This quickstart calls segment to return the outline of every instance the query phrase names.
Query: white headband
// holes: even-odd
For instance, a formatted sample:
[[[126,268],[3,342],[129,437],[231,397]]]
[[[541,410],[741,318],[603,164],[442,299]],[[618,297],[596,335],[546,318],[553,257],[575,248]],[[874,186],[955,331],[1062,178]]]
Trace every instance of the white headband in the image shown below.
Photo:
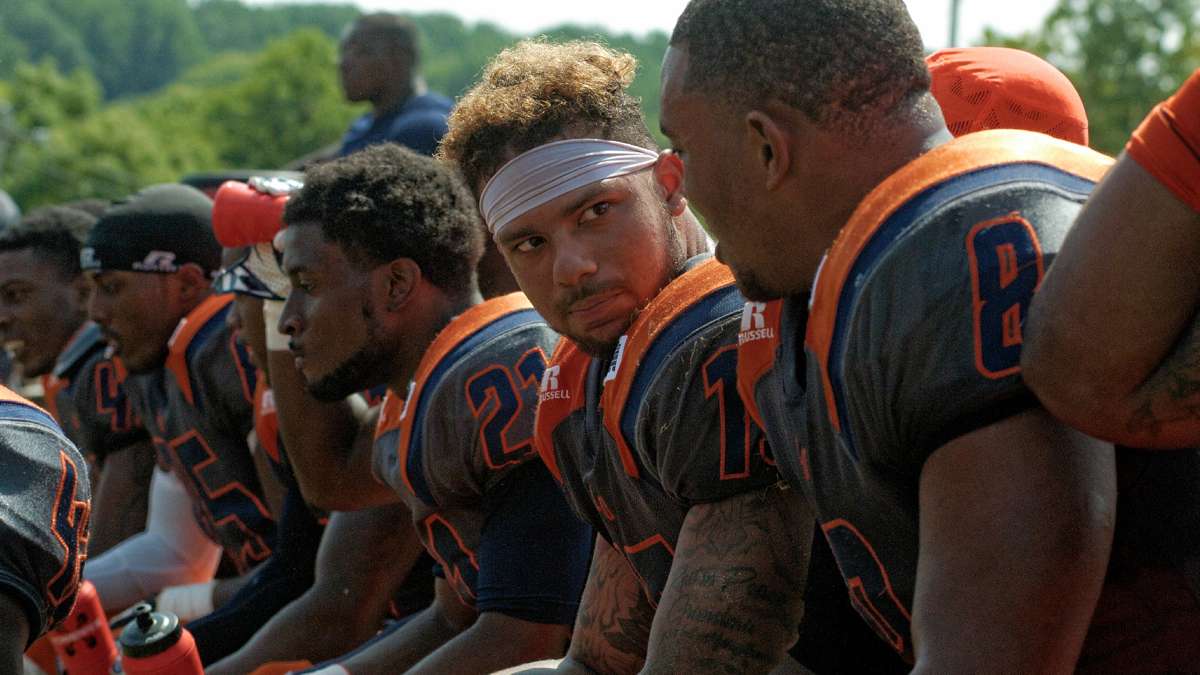
[[[658,152],[621,142],[601,139],[569,139],[547,143],[532,149],[507,162],[485,185],[480,198],[480,210],[484,220],[493,235],[520,216],[569,192],[605,179],[626,175],[652,166],[658,159]]]

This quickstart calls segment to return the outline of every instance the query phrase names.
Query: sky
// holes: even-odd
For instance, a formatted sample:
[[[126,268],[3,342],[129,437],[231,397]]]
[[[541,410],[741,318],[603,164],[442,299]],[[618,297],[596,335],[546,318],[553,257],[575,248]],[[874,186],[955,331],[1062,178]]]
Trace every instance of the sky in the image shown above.
[[[418,13],[449,12],[468,22],[489,21],[520,34],[531,34],[538,30],[568,22],[585,25],[600,25],[612,31],[644,34],[656,29],[669,33],[687,0],[560,0],[556,2],[521,0],[348,0],[364,9]],[[986,25],[1006,34],[1014,34],[1037,27],[1055,3],[1050,0],[961,0],[959,45],[974,44],[981,35]],[[949,46],[949,0],[908,0],[908,6],[922,33],[927,47],[933,49]],[[274,0],[250,0],[257,3],[269,3]]]

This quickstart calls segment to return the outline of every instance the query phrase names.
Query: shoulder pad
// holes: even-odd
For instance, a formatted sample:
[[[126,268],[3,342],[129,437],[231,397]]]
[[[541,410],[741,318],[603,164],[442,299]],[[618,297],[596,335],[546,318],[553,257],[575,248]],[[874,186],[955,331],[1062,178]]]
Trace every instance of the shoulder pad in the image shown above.
[[[780,328],[783,300],[776,300],[768,302],[747,302],[743,310],[738,337],[737,390],[746,408],[759,428],[766,428],[756,402],[755,389],[758,381],[774,366],[780,343]]]
[[[182,319],[168,342],[168,353],[166,367],[173,374],[180,389],[189,404],[195,405],[193,389],[189,373],[188,354],[193,345],[198,343],[197,336],[220,328],[225,318],[224,312],[233,301],[233,296],[228,294],[210,296]]]
[[[729,268],[710,258],[697,265],[672,281],[644,309],[621,339],[601,395],[604,425],[615,441],[626,473],[636,478],[639,473],[632,451],[632,430],[636,415],[625,411],[635,389],[644,385],[675,346],[715,318],[714,313],[731,300],[734,304],[729,308],[740,307],[744,301],[733,286],[733,278]],[[659,349],[652,349],[665,334],[668,338]]]
[[[534,445],[544,463],[557,480],[562,484],[562,478],[554,452],[553,431],[568,417],[586,404],[586,380],[591,358],[568,339],[564,337],[559,342],[543,375],[539,390],[539,401],[535,419]]]
[[[84,359],[96,348],[103,345],[103,338],[99,326],[93,322],[88,321],[77,331],[59,356],[52,372],[55,377],[63,378],[80,365]]]

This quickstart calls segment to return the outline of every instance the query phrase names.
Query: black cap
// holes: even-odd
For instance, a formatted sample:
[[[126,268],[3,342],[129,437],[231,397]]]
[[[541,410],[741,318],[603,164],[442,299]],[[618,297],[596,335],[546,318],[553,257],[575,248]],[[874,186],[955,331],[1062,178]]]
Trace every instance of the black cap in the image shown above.
[[[108,208],[93,227],[81,255],[82,270],[103,271],[113,270],[167,273],[176,272],[182,265],[193,263],[210,273],[220,268],[221,248],[213,233],[211,221],[212,201],[195,188],[173,183],[148,187]]]

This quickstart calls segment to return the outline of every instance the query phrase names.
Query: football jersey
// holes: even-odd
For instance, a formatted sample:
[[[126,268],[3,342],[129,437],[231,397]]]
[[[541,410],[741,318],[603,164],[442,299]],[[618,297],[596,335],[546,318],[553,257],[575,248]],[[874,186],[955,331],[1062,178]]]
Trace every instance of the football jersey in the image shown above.
[[[257,375],[247,353],[225,321],[233,296],[217,295],[206,299],[182,320],[171,339],[165,366],[149,373],[132,375],[126,381],[127,391],[155,446],[159,466],[175,473],[192,497],[195,516],[207,535],[220,546],[240,574],[269,557],[275,538],[275,522],[264,498],[246,439],[254,424],[253,396]]]
[[[87,547],[88,520],[90,512],[90,485],[84,458],[47,413],[0,384],[0,502],[0,590],[23,607],[29,626],[29,644],[53,625],[66,618],[73,606]]]
[[[918,488],[923,464],[936,449],[961,436],[1038,405],[1020,378],[1021,327],[1031,298],[1085,198],[1112,161],[1085,148],[1028,132],[990,131],[965,136],[932,151],[893,174],[864,199],[828,253],[815,282],[809,310],[803,298],[748,305],[744,311],[738,386],[776,449],[781,473],[809,496],[847,584],[853,605],[882,639],[907,658],[912,656],[911,615],[918,554]],[[1154,454],[1118,449],[1119,489],[1116,542],[1100,605],[1132,583],[1149,592],[1137,602],[1155,606],[1149,591],[1184,598],[1182,614],[1197,617],[1185,570],[1194,568],[1200,548],[1200,454],[1194,451]],[[1105,660],[1129,646],[1097,638],[1099,624],[1122,618],[1096,616],[1079,667],[1106,669]],[[1141,584],[1140,579],[1167,573],[1174,585]]]
[[[124,384],[127,374],[120,361],[105,355],[107,346],[96,323],[86,322],[71,339],[60,355],[51,373],[42,377],[45,406],[80,451],[94,456],[100,465],[108,454],[148,438],[126,394]]]
[[[573,508],[629,560],[650,602],[657,606],[673,561],[676,540],[687,512],[692,504],[717,501],[780,481],[761,430],[751,422],[736,392],[736,341],[742,301],[727,267],[705,258],[672,281],[642,311],[619,342],[611,359],[591,357],[566,338],[560,343],[545,374],[540,395],[536,437],[539,452],[564,489]]]
[[[373,459],[375,475],[399,493],[411,512],[419,537],[462,602],[482,612],[493,610],[540,623],[572,623],[591,556],[592,531],[575,518],[534,451],[532,439],[538,385],[558,337],[519,293],[479,303],[451,321],[425,351],[405,400],[390,390],[385,398],[377,425]]]

